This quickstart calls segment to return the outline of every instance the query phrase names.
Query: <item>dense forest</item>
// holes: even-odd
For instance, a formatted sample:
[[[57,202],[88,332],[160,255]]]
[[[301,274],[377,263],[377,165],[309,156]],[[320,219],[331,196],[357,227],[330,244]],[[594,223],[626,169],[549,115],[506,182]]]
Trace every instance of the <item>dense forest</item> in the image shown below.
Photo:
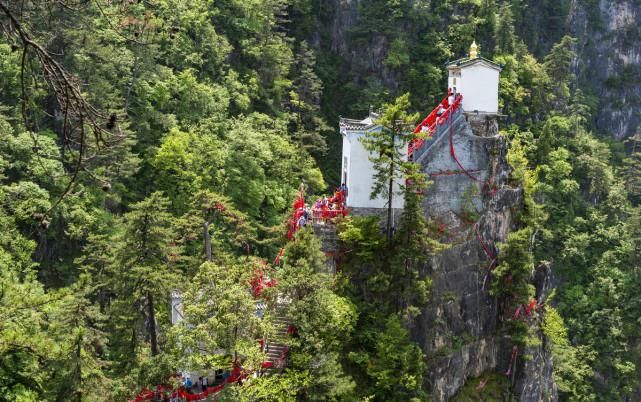
[[[299,188],[311,195],[330,194],[339,183],[341,140],[337,126],[339,116],[364,117],[372,106],[382,111],[381,121],[415,123],[441,100],[447,87],[444,63],[464,55],[475,39],[483,56],[503,66],[500,81],[501,131],[509,143],[510,181],[523,188],[525,203],[519,226],[501,247],[491,286],[493,296],[526,305],[534,292],[527,278],[534,265],[552,266],[556,290],[545,305],[543,328],[554,360],[554,379],[562,401],[617,401],[638,399],[641,373],[641,131],[619,141],[599,125],[600,99],[576,72],[580,41],[558,21],[567,19],[570,1],[384,0],[338,1],[310,0],[0,0],[0,362],[0,399],[13,401],[68,400],[131,400],[143,387],[177,383],[171,376],[179,369],[229,369],[235,356],[242,355],[245,370],[258,370],[265,357],[257,340],[274,336],[279,318],[269,312],[259,320],[249,286],[256,269],[270,265],[284,243],[280,268],[271,272],[279,288],[264,290],[272,300],[287,297],[286,314],[295,326],[285,371],[223,388],[217,400],[362,400],[391,401],[428,400],[424,382],[426,357],[410,335],[409,324],[429,300],[431,278],[420,275],[416,256],[437,254],[442,247],[420,207],[420,190],[430,184],[411,164],[403,165],[405,209],[394,235],[380,231],[376,218],[345,219],[337,226],[343,255],[337,275],[328,274],[319,238],[307,228],[285,243],[286,221]],[[184,294],[185,325],[171,326],[169,296],[176,288]],[[508,329],[521,343],[535,342],[526,326]],[[598,20],[595,2],[582,0],[590,21]],[[356,11],[352,17],[336,17],[346,3]]]

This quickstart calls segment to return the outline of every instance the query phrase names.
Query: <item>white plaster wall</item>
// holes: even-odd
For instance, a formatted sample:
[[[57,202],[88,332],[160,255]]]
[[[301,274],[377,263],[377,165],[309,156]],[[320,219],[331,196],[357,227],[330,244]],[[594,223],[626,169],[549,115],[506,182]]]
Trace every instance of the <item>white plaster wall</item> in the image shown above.
[[[359,139],[364,137],[364,132],[348,132],[343,138],[343,165],[345,156],[348,158],[348,176],[347,181],[348,191],[347,206],[358,208],[387,208],[386,200],[380,197],[374,199],[370,199],[370,195],[374,184],[374,172],[373,163],[369,161],[369,153],[364,147]],[[394,186],[393,208],[403,208],[404,204],[403,195],[397,194],[400,190],[400,182],[396,182]],[[404,158],[406,158],[407,149],[403,149]]]
[[[344,134],[343,139],[342,152],[343,152],[342,156],[341,163],[340,179],[342,184],[344,178],[344,172],[349,172],[349,167],[351,164],[350,158],[351,148],[349,139]],[[348,174],[346,179],[349,181],[349,176],[352,176]],[[349,187],[349,182],[346,182],[345,184]]]
[[[178,291],[171,291],[171,321],[172,325],[176,324],[183,320],[183,313],[182,294]]]
[[[456,88],[456,93],[461,93],[461,85],[460,69],[448,69],[448,89],[451,89]]]
[[[476,110],[487,113],[498,113],[498,99],[499,71],[480,64],[462,67],[461,70],[461,78],[457,80],[457,88],[463,96],[462,106],[464,111],[469,112]]]

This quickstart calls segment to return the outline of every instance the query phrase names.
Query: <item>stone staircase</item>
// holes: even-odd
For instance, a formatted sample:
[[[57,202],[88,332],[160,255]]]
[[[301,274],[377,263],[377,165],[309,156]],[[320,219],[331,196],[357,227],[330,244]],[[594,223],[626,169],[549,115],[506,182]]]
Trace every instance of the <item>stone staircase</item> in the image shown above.
[[[276,333],[273,338],[265,342],[263,349],[266,354],[265,362],[269,365],[263,369],[261,375],[268,375],[278,373],[282,371],[286,365],[288,350],[286,339],[289,335],[288,331],[293,322],[286,316],[286,307],[289,301],[279,297],[279,299],[276,305],[275,320]],[[339,251],[339,240],[335,225],[327,223],[316,223],[312,225],[314,231],[321,241],[321,249],[327,256],[327,272],[334,274],[336,270],[336,266],[334,255]],[[263,317],[268,307],[267,303],[261,300],[256,300],[256,315]]]
[[[276,309],[276,316],[275,320],[276,332],[274,338],[265,343],[264,349],[266,353],[266,361],[272,364],[264,370],[263,374],[266,375],[281,372],[285,366],[288,352],[288,347],[285,343],[285,338],[289,335],[288,331],[292,322],[285,314],[285,307],[283,303],[279,303]]]

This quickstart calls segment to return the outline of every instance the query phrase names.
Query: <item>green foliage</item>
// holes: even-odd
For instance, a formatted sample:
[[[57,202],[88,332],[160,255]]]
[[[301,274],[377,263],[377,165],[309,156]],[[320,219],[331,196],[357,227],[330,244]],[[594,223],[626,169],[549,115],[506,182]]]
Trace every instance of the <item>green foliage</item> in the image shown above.
[[[364,367],[368,376],[372,378],[373,382],[368,390],[375,399],[389,401],[425,400],[426,396],[422,388],[422,381],[425,369],[424,357],[418,345],[411,341],[407,331],[402,325],[400,319],[396,316],[391,316],[385,323],[384,328],[374,339],[373,351],[371,353],[351,352],[349,358],[356,363]]]
[[[495,53],[500,54],[510,54],[514,53],[516,40],[514,22],[511,5],[506,3],[499,9],[498,22],[496,29],[496,46]]]
[[[542,205],[536,202],[535,196],[538,188],[538,172],[528,167],[527,147],[524,143],[527,139],[522,140],[519,136],[512,140],[507,157],[508,162],[512,170],[510,175],[510,179],[515,181],[523,189],[524,199],[524,209],[523,213],[520,217],[522,221],[532,227],[537,228],[541,227],[547,218]]]
[[[630,154],[629,157],[624,160],[624,168],[623,172],[625,180],[625,188],[631,201],[636,205],[641,204],[641,135],[636,134],[628,140],[631,146]]]
[[[279,134],[285,128],[282,123],[274,127],[274,122],[263,114],[253,114],[245,118],[215,124],[208,122],[193,132],[184,132],[174,128],[165,135],[151,163],[155,171],[157,187],[171,196],[173,210],[182,214],[187,210],[190,199],[200,191],[217,188],[221,194],[230,197],[237,208],[254,219],[273,225],[279,220],[280,213],[287,207],[299,183],[304,179],[313,193],[325,189],[324,181],[312,158]]]
[[[242,386],[228,387],[230,390],[217,398],[222,401],[254,401],[258,400],[265,401],[295,401],[297,397],[304,389],[310,385],[311,381],[310,373],[293,370],[287,370],[279,375],[263,376],[252,380],[248,385]]]
[[[357,315],[356,307],[350,300],[336,292],[335,278],[327,270],[325,264],[326,258],[320,249],[320,242],[311,229],[305,229],[297,233],[296,240],[286,245],[283,256],[284,266],[276,274],[279,296],[291,299],[285,310],[297,330],[295,336],[288,340],[290,347],[290,366],[288,371],[291,376],[295,373],[308,379],[298,392],[308,400],[347,399],[354,397],[355,385],[352,379],[344,372],[341,362],[340,355],[343,348],[350,339],[356,323]]]
[[[143,387],[167,381],[176,367],[227,367],[236,351],[250,368],[264,360],[255,338],[272,336],[271,314],[258,321],[247,287],[258,261],[251,254],[272,255],[278,228],[301,181],[313,194],[339,183],[341,138],[332,126],[340,115],[361,116],[373,105],[387,103],[380,122],[385,128],[368,143],[380,171],[375,192],[388,198],[404,196],[405,208],[395,234],[381,235],[377,218],[352,219],[339,224],[344,258],[342,274],[330,276],[313,232],[305,230],[285,249],[283,269],[272,274],[292,301],[288,312],[300,331],[290,341],[289,367],[281,374],[253,379],[248,386],[230,386],[220,398],[228,400],[423,400],[423,355],[406,330],[430,299],[430,281],[422,271],[422,260],[440,250],[424,219],[421,193],[429,183],[413,164],[400,163],[399,152],[411,138],[406,127],[414,118],[406,110],[430,110],[446,88],[443,62],[465,55],[474,38],[485,56],[504,66],[500,80],[500,108],[505,115],[512,183],[522,187],[525,210],[519,216],[521,226],[503,243],[491,290],[511,308],[534,294],[527,281],[533,265],[549,260],[560,285],[542,324],[554,351],[556,380],[563,400],[621,400],[635,396],[641,364],[638,311],[641,228],[638,137],[625,147],[588,131],[599,103],[594,93],[578,89],[573,64],[577,42],[564,32],[570,1],[506,2],[468,0],[447,2],[365,0],[353,6],[358,15],[342,30],[331,2],[308,0],[85,2],[82,7],[40,0],[29,2],[3,2],[28,31],[30,39],[48,51],[98,113],[96,124],[105,129],[105,142],[94,137],[81,152],[77,128],[65,139],[61,91],[42,80],[46,73],[32,47],[25,55],[24,92],[21,77],[22,40],[4,10],[0,15],[5,34],[0,41],[0,392],[6,400],[126,400]],[[167,294],[173,289],[184,289],[188,324],[169,329]],[[604,83],[614,89],[639,80],[639,66],[630,65]],[[598,4],[585,0],[589,24],[600,27]],[[519,341],[528,342],[532,330],[519,323],[512,328]],[[628,26],[621,41],[628,48],[638,32]],[[388,186],[394,179],[405,183],[398,191]]]
[[[553,46],[548,55],[546,55],[544,62],[544,66],[549,76],[554,77],[558,84],[555,87],[555,94],[560,101],[567,101],[570,95],[569,84],[574,80],[574,76],[571,71],[571,64],[576,55],[573,48],[577,40],[569,36],[564,36],[560,41]]]
[[[112,312],[110,324],[117,337],[112,342],[114,355],[122,369],[126,370],[136,363],[137,353],[148,340],[151,356],[159,355],[162,345],[159,335],[168,323],[168,310],[165,301],[166,296],[179,280],[180,276],[175,267],[170,256],[174,251],[171,246],[172,241],[171,216],[167,211],[168,200],[159,193],[153,193],[150,197],[132,206],[132,210],[124,215],[123,232],[118,234],[115,239],[118,243],[116,264],[110,267],[112,278],[111,288],[115,295],[110,306]]]
[[[314,70],[316,66],[316,56],[304,40],[300,45],[300,50],[296,56],[292,76],[293,87],[289,94],[290,98],[290,122],[293,139],[297,146],[306,150],[317,157],[323,155],[327,150],[325,135],[331,130],[325,120],[319,116],[322,93],[322,83]]]
[[[503,66],[499,81],[499,103],[504,113],[520,125],[527,127],[541,118],[550,108],[549,104],[553,98],[552,87],[553,80],[547,73],[543,65],[536,60],[532,55],[528,54],[521,43],[517,48],[517,53],[513,55],[499,55],[493,60]]]
[[[353,218],[341,224],[339,234],[347,259],[341,266],[350,282],[346,289],[358,307],[359,318],[349,350],[352,371],[362,396],[376,400],[425,400],[426,396],[423,390],[425,359],[419,346],[411,340],[407,328],[421,313],[421,309],[427,305],[430,297],[431,280],[420,271],[426,256],[443,249],[430,232],[423,210],[423,193],[429,184],[426,176],[415,163],[403,163],[402,172],[406,183],[403,187],[405,205],[398,228],[390,245],[381,234],[379,220],[373,217]]]
[[[453,402],[492,401],[503,401],[509,385],[506,376],[501,373],[486,373],[477,378],[468,380],[464,386],[452,399]]]
[[[384,104],[382,114],[375,121],[382,129],[368,131],[361,141],[364,147],[370,153],[369,160],[373,163],[374,177],[370,198],[374,199],[380,197],[386,200],[387,210],[386,230],[388,243],[392,242],[392,214],[394,195],[401,195],[395,187],[395,183],[403,178],[403,171],[402,150],[406,148],[408,143],[414,138],[413,134],[408,134],[412,123],[418,119],[418,114],[410,115],[406,112],[410,105],[408,92],[395,100],[394,104]]]
[[[230,261],[219,264],[207,262],[202,265],[184,293],[184,320],[180,325],[173,327],[171,336],[175,343],[175,353],[181,366],[189,369],[207,368],[230,368],[233,360],[243,355],[243,366],[250,370],[256,370],[265,359],[255,339],[268,339],[267,335],[274,332],[272,321],[262,319],[256,315],[256,306],[252,294],[247,290],[254,273],[254,267],[260,263],[254,259],[248,265],[248,261]]]
[[[506,298],[511,307],[524,302],[533,292],[527,285],[527,277],[534,263],[550,261],[561,284],[556,294],[557,310],[547,309],[543,328],[553,340],[552,345],[555,362],[555,377],[564,400],[607,400],[619,398],[628,393],[636,383],[634,376],[638,360],[634,351],[637,343],[627,330],[639,324],[619,307],[634,291],[626,285],[634,283],[634,267],[626,263],[635,252],[629,241],[631,233],[624,223],[633,216],[623,180],[618,174],[612,146],[594,136],[586,128],[592,106],[590,98],[579,91],[571,92],[573,78],[570,68],[575,40],[565,36],[545,58],[543,77],[553,77],[560,82],[549,98],[554,106],[554,113],[536,118],[536,111],[545,111],[548,107],[534,106],[535,98],[517,97],[529,111],[534,112],[535,119],[523,120],[528,129],[514,127],[508,132],[512,140],[508,159],[513,169],[510,177],[524,186],[525,210],[520,219],[527,227],[509,235],[507,241],[501,248],[493,291]],[[522,341],[527,341],[527,331],[523,326],[511,324],[512,334]],[[519,76],[511,75],[510,94],[519,94]]]
[[[368,216],[366,217],[357,217],[341,222],[338,227],[339,237],[347,251],[354,254],[359,261],[368,263],[372,263],[378,260],[378,251],[385,240],[381,234],[379,228],[379,219],[375,216]]]
[[[506,240],[500,247],[499,264],[493,271],[492,294],[505,302],[505,314],[509,315],[520,304],[526,305],[534,295],[534,288],[529,282],[530,273],[533,268],[533,256],[530,250],[531,240],[533,234],[531,228],[527,227],[509,234]],[[525,343],[529,328],[517,322],[510,327],[513,338],[516,342]]]
[[[567,329],[562,318],[554,308],[546,306],[542,328],[547,338],[551,341],[554,358],[554,380],[562,395],[569,400],[578,401],[589,401],[596,400],[596,395],[594,395],[590,381],[592,374],[590,366],[595,357],[593,352],[590,352],[588,348],[582,347],[573,347],[569,341]]]

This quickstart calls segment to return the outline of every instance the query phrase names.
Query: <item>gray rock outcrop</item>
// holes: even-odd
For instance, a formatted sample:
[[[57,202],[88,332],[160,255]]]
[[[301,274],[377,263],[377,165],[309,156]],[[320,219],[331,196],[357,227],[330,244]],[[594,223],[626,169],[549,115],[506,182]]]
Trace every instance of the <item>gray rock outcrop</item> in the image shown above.
[[[509,167],[506,160],[507,146],[505,139],[498,135],[498,124],[496,117],[469,114],[454,121],[451,134],[439,137],[421,160],[424,171],[432,176],[433,183],[426,192],[424,203],[425,214],[442,229],[442,241],[450,244],[450,248],[426,261],[424,274],[430,276],[433,282],[431,303],[422,313],[412,329],[413,336],[418,341],[428,358],[427,387],[434,401],[445,401],[451,398],[463,387],[467,380],[487,372],[505,372],[509,365],[513,342],[502,329],[496,299],[490,295],[488,268],[495,263],[499,243],[505,241],[509,232],[517,226],[516,216],[523,206],[522,190],[508,185]],[[540,344],[521,351],[528,359],[517,359],[512,392],[523,402],[555,401],[557,397],[552,378],[552,360],[543,336],[539,334]],[[456,163],[450,151],[450,137],[457,158],[460,164]],[[550,281],[544,276],[538,279],[544,285]]]

